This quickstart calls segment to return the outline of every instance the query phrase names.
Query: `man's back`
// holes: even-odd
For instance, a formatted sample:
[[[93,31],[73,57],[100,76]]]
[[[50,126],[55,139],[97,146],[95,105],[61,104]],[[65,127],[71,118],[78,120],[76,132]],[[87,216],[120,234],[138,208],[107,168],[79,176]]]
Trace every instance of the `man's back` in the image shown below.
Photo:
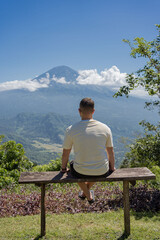
[[[106,147],[113,147],[112,139],[112,135],[109,127],[102,123],[93,119],[88,119],[90,120],[83,120],[71,126],[67,129],[66,136],[64,142],[63,148],[70,149],[73,145],[75,156],[74,163],[74,167],[76,171],[83,174],[92,175],[99,175],[103,174],[108,171],[109,168],[108,163],[106,151]]]

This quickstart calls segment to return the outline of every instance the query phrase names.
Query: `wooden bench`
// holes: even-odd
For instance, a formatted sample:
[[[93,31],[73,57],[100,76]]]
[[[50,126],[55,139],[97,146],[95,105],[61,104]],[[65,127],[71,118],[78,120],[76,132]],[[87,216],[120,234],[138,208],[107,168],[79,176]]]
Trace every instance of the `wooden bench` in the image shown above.
[[[138,180],[148,180],[155,179],[155,176],[148,168],[145,167],[141,168],[126,168],[118,169],[112,173],[112,174],[105,178],[97,178],[99,177],[81,179],[73,177],[70,173],[63,173],[55,171],[53,172],[23,172],[20,177],[19,182],[21,184],[35,184],[41,187],[41,236],[44,236],[46,233],[46,226],[45,205],[45,185],[51,183],[66,183],[87,182],[85,181],[92,182],[104,182],[123,181],[123,188],[124,210],[124,234],[126,235],[130,235],[130,213],[129,192],[129,182],[133,184],[135,184],[137,179]]]

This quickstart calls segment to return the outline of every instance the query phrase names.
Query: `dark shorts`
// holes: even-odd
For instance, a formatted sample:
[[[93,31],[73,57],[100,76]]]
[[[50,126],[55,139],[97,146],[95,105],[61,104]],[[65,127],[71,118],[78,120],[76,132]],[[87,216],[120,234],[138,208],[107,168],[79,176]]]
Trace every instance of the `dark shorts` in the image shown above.
[[[86,178],[101,177],[106,177],[108,176],[113,172],[111,171],[110,170],[105,173],[106,174],[100,175],[86,175],[78,173],[74,168],[73,163],[73,161],[71,161],[70,164],[70,170],[72,175],[79,178]]]

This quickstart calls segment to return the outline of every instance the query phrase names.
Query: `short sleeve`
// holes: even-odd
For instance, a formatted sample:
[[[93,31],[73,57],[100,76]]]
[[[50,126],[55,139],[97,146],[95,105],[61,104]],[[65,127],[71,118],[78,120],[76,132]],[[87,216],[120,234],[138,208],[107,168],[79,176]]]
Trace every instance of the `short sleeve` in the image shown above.
[[[63,144],[63,149],[71,149],[72,147],[73,141],[72,143],[72,138],[70,134],[70,132],[71,126],[67,128],[66,131]]]
[[[106,147],[113,147],[113,142],[112,133],[110,129],[109,130],[107,136]]]

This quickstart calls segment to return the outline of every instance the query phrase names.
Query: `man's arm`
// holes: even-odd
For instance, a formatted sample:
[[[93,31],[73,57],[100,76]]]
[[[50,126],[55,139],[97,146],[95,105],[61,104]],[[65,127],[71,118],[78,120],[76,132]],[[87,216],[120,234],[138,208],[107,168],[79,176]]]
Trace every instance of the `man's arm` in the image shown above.
[[[115,160],[113,147],[106,147],[107,154],[109,162],[109,170],[111,171],[115,171]]]
[[[71,149],[63,149],[62,158],[62,166],[61,170],[62,172],[66,172],[67,170],[67,165],[69,158],[69,154],[70,156]]]

